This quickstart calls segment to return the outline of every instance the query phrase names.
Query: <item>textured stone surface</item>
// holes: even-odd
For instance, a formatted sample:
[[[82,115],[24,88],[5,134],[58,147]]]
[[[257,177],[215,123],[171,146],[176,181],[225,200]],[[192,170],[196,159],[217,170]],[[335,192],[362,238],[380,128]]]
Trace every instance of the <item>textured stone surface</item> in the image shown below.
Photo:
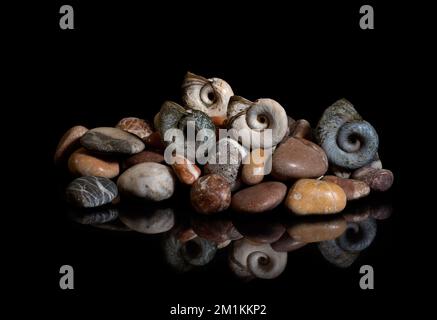
[[[67,131],[62,137],[59,142],[54,155],[54,162],[57,164],[61,163],[64,160],[68,159],[68,157],[74,150],[80,146],[80,138],[89,130],[83,126],[74,126]]]
[[[151,151],[143,151],[141,152],[131,156],[124,161],[122,166],[126,169],[131,167],[137,164],[146,162],[150,162],[163,163],[165,159],[164,160],[164,156],[159,153]]]
[[[328,168],[328,161],[325,152],[317,145],[305,139],[291,137],[280,145],[273,154],[272,161],[272,175],[276,178],[282,180],[287,180],[297,178],[310,178],[323,176]]]
[[[285,204],[292,212],[298,215],[321,214],[333,214],[342,211],[346,205],[346,195],[342,188],[336,184],[330,182],[311,179],[300,179],[291,188],[286,198]]]
[[[299,242],[310,243],[324,241],[334,239],[338,237],[345,232],[347,225],[346,221],[341,217],[337,218],[328,220],[318,221],[310,221],[298,222],[289,227],[287,231],[290,237]]]
[[[114,182],[106,178],[100,177],[87,176],[85,177],[81,177],[74,180],[69,184],[66,190],[66,197],[68,202],[76,206],[88,208],[93,207],[97,207],[111,202],[118,194],[117,187]]]
[[[370,192],[370,188],[365,182],[353,179],[346,179],[335,176],[331,176],[327,175],[329,176],[324,176],[322,180],[334,183],[340,186],[344,191],[348,200],[353,200],[361,198],[367,196]]]
[[[126,131],[135,135],[142,139],[144,139],[151,135],[153,131],[150,124],[146,121],[142,119],[134,117],[128,117],[122,119],[117,123],[116,128]]]
[[[386,191],[391,188],[393,183],[394,179],[393,173],[389,170],[385,169],[377,169],[370,167],[363,167],[353,172],[352,178],[363,181],[368,184],[373,191],[377,191],[381,192]]]
[[[68,167],[70,172],[75,175],[80,176],[94,176],[105,177],[110,179],[116,177],[119,173],[120,170],[118,161],[112,160],[108,158],[103,159],[103,158],[92,155],[91,153],[84,148],[81,148],[72,153],[68,161]]]
[[[154,201],[159,201],[167,199],[172,196],[174,191],[175,181],[171,168],[161,164],[150,162],[138,164],[126,170],[118,179],[117,184],[122,195],[136,197]]]
[[[80,141],[83,146],[88,149],[94,151],[105,153],[134,154],[141,152],[145,146],[143,142],[137,137],[129,133],[117,128],[105,127],[98,127],[100,128],[95,128],[88,131],[81,137]]]
[[[229,207],[231,200],[231,192],[229,183],[223,176],[216,174],[209,174],[198,179],[192,186],[190,194],[191,204],[198,213],[209,214],[219,212],[225,210]]]
[[[232,201],[231,205],[233,210],[244,213],[259,213],[271,210],[278,206],[281,203],[285,196],[288,188],[282,182],[264,182],[259,184],[239,191],[232,196]]]

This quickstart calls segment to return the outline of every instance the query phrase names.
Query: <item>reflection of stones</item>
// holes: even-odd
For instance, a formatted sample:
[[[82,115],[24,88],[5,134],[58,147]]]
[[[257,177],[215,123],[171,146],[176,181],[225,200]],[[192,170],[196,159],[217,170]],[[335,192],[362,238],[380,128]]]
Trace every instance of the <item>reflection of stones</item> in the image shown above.
[[[117,196],[118,192],[117,187],[114,182],[106,178],[100,177],[87,176],[85,177],[81,177],[74,180],[67,186],[66,193],[66,197],[68,202],[78,207],[90,208],[91,207],[97,207],[109,203]]]
[[[133,231],[120,221],[120,219],[116,219],[102,224],[93,224],[92,226],[97,228],[106,230],[111,231],[116,231],[120,232]]]
[[[177,239],[175,233],[171,232],[166,234],[163,240],[163,247],[165,260],[171,267],[180,272],[184,272],[189,270],[194,266],[200,266],[205,265],[211,261],[214,257],[217,249],[214,243],[202,238],[197,237],[184,243]]]
[[[300,242],[292,238],[285,232],[281,237],[280,239],[272,243],[271,244],[272,249],[278,252],[288,252],[296,250],[306,245],[306,243],[302,242]]]
[[[234,211],[245,213],[259,213],[272,210],[280,204],[286,195],[287,189],[286,185],[280,182],[264,182],[239,191],[232,196],[231,206]]]
[[[374,218],[378,220],[383,220],[387,219],[391,216],[393,211],[393,207],[391,204],[387,203],[383,203],[378,205],[369,207],[370,215]]]
[[[195,215],[192,217],[191,224],[194,232],[200,237],[214,242],[219,246],[219,244],[223,246],[227,240],[234,240],[242,238],[242,236],[237,230],[231,220],[223,217],[213,217],[205,216]]]
[[[174,212],[172,208],[158,208],[152,211],[145,206],[137,206],[135,207],[131,206],[127,208],[123,206],[121,212],[120,219],[126,226],[133,230],[141,233],[150,234],[156,234],[165,232],[171,229],[174,225],[175,221],[175,217]]]
[[[254,278],[272,279],[278,277],[284,270],[287,264],[287,253],[274,251],[269,244],[256,244],[244,238],[234,242],[232,249],[229,254],[229,264],[232,271],[240,278],[246,280],[250,280]]]
[[[327,218],[323,219],[311,219],[301,220],[295,223],[288,227],[287,231],[290,236],[297,241],[306,243],[310,243],[317,242],[334,239],[340,236],[346,229],[347,224],[343,217],[336,217],[331,219]]]
[[[340,268],[346,268],[352,265],[354,261],[358,258],[360,252],[351,253],[353,252],[348,252],[344,250],[339,246],[335,240],[329,240],[318,243],[318,247],[324,258],[329,262]]]
[[[373,241],[376,235],[377,226],[376,221],[372,218],[371,218],[358,222],[348,222],[346,230],[336,241],[343,250],[350,252],[358,252],[363,250],[367,248]]]
[[[68,217],[72,220],[78,223],[88,225],[93,224],[103,224],[114,220],[118,218],[119,214],[118,208],[111,206],[102,206],[104,207],[90,208],[82,208],[68,207]]]
[[[375,203],[361,202],[351,206],[346,209],[343,215],[347,222],[357,222],[365,220],[370,217],[378,220],[382,220],[386,219],[390,217],[393,211],[393,206],[389,203]]]
[[[272,217],[268,216],[259,216],[255,217],[251,216],[247,217],[241,216],[237,216],[234,220],[235,226],[240,233],[247,239],[254,242],[259,243],[272,243],[280,239],[286,230],[284,226]]]

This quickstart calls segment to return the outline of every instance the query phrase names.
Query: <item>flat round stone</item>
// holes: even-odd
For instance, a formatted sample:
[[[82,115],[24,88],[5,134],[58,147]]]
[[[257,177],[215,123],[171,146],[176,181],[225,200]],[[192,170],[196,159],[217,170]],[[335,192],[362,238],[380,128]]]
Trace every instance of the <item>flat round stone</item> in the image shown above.
[[[135,154],[141,152],[145,147],[144,143],[139,138],[134,135],[117,128],[107,127],[98,127],[100,128],[95,128],[88,131],[81,137],[80,142],[86,149],[99,152],[106,153]]]
[[[118,192],[117,187],[113,181],[103,177],[85,176],[86,177],[81,177],[74,180],[67,186],[66,193],[66,198],[68,202],[76,206],[88,208],[100,206],[109,203],[117,196]]]
[[[290,137],[289,139],[279,145],[273,154],[272,161],[272,175],[279,180],[286,180],[304,178],[314,178],[322,176],[328,170],[328,160],[326,155],[322,148],[315,144],[307,140],[300,138]]]
[[[239,191],[232,196],[232,201],[231,206],[234,211],[245,213],[259,213],[271,210],[278,206],[282,201],[286,195],[287,189],[286,185],[280,182],[264,182],[259,184]]]

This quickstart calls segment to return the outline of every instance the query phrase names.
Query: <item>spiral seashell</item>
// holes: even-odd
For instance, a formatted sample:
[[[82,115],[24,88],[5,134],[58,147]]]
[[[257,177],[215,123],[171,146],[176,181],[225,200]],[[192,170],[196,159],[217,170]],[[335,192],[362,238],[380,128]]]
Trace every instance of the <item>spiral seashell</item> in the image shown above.
[[[188,71],[182,85],[182,100],[187,108],[201,111],[205,113],[210,117],[226,117],[229,100],[234,94],[229,84],[224,80],[217,78],[213,78],[207,79],[201,76],[196,75]]]
[[[228,129],[235,129],[230,131],[230,137],[237,141],[241,140],[240,135],[246,131],[251,133],[251,149],[262,148],[270,148],[278,144],[283,139],[287,132],[288,128],[288,120],[287,115],[283,107],[277,102],[271,99],[259,99],[253,102],[238,96],[233,96],[230,100],[228,108],[228,118],[227,123]],[[272,129],[272,141],[264,140],[264,133],[266,129]]]
[[[277,277],[284,271],[287,264],[287,252],[277,252],[273,250],[269,244],[257,244],[253,243],[248,240],[243,238],[234,242],[232,250],[229,257],[230,261],[230,266],[232,270],[237,276],[248,279],[255,277],[265,279],[272,279]]]
[[[356,169],[364,166],[369,163],[374,159],[378,149],[379,139],[376,131],[371,124],[363,120],[350,102],[345,99],[341,99],[336,102],[325,110],[315,130],[316,140],[326,152],[329,162],[336,166],[348,169]]]
[[[367,219],[362,221],[356,222],[348,222],[346,231],[338,238],[336,240],[339,246],[344,250],[348,252],[359,252],[365,249],[370,246],[374,239],[376,235],[377,225],[376,221],[372,218]]]

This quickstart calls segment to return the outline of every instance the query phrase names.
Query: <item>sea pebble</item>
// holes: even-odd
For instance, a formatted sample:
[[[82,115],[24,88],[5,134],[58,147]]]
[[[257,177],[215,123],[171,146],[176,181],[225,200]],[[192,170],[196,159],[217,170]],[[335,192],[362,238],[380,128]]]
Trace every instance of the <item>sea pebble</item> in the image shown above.
[[[68,159],[68,157],[74,150],[80,146],[80,139],[88,130],[86,127],[78,125],[80,126],[75,126],[69,129],[62,137],[59,142],[54,155],[54,160],[55,164],[59,164],[64,160]]]
[[[88,131],[81,137],[80,141],[82,145],[89,150],[105,153],[136,154],[140,152],[144,149],[145,145],[139,138],[134,135],[117,128],[107,127],[98,127],[100,128],[95,128]]]
[[[322,181],[328,181],[336,184],[340,186],[344,191],[348,200],[353,200],[361,198],[367,196],[370,192],[370,188],[365,182],[353,179],[346,179],[335,176],[328,175],[323,177]]]
[[[393,173],[389,170],[385,169],[377,169],[370,167],[363,167],[353,172],[352,178],[363,181],[368,184],[373,191],[377,191],[381,192],[386,191],[392,186],[394,179]]]
[[[142,139],[144,139],[151,135],[153,131],[150,124],[146,121],[145,120],[134,117],[129,117],[121,119],[118,123],[117,122],[116,128],[118,128],[128,132],[137,136]]]
[[[81,177],[74,180],[67,186],[66,193],[67,201],[75,206],[87,208],[96,207],[109,203],[116,197],[118,193],[116,184],[107,178],[90,176],[84,176],[86,177]]]
[[[81,148],[72,153],[68,161],[68,166],[69,170],[73,175],[82,176],[96,176],[108,178],[110,179],[116,177],[119,173],[120,170],[118,161],[112,159],[100,157],[94,155],[84,148]]]
[[[200,177],[192,186],[190,194],[191,204],[198,213],[207,214],[216,213],[225,210],[229,207],[231,200],[231,191],[229,183],[223,176],[216,174],[211,174]]]

